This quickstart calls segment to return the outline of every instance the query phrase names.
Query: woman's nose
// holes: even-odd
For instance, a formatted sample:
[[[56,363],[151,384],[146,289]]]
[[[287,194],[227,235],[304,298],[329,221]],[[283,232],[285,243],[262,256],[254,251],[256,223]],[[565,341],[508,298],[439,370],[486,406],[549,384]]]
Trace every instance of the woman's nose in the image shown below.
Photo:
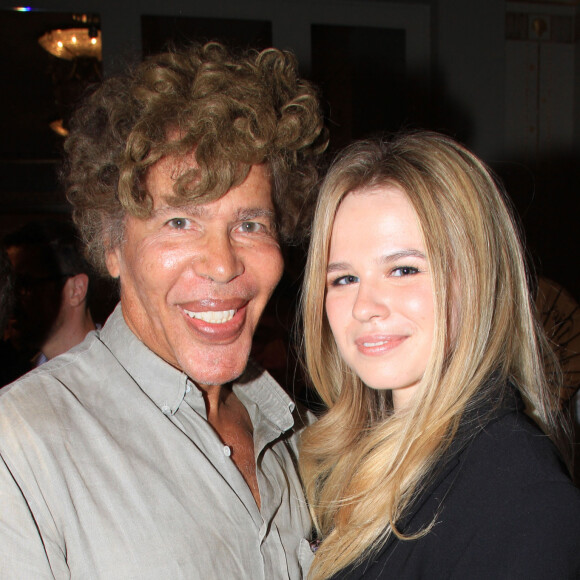
[[[376,284],[360,282],[359,285],[352,312],[355,319],[362,322],[370,321],[373,318],[384,318],[390,314],[390,309],[388,305],[388,300],[384,290],[376,287]]]

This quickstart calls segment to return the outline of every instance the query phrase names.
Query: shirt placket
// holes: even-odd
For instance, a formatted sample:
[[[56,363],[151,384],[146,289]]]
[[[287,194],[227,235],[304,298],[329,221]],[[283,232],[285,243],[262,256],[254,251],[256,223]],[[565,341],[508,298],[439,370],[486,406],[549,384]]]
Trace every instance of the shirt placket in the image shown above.
[[[204,400],[199,390],[188,381],[184,401],[180,406],[178,412],[173,415],[172,419],[181,429],[200,449],[222,476],[224,481],[244,506],[257,528],[262,526],[262,518],[252,494],[244,479],[231,458],[231,451],[229,447],[223,444],[214,430],[208,422]]]

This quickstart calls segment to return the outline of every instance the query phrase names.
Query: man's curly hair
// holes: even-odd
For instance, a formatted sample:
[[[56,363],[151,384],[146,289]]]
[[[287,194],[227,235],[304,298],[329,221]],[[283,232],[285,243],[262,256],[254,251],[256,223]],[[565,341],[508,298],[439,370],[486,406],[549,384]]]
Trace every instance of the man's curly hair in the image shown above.
[[[311,204],[312,192],[317,181],[317,158],[324,151],[327,141],[315,87],[298,77],[296,60],[292,53],[275,49],[235,54],[214,41],[203,46],[195,45],[183,50],[174,50],[147,58],[123,76],[107,79],[82,103],[71,120],[71,130],[65,144],[66,157],[61,175],[90,259],[101,272],[106,272],[105,252],[121,243],[125,214],[147,219],[152,210],[152,199],[143,185],[147,169],[166,155],[184,155],[194,151],[198,167],[184,172],[176,178],[173,194],[165,201],[175,206],[213,201],[243,182],[253,164],[267,163],[271,176],[280,240],[288,244],[302,235]]]

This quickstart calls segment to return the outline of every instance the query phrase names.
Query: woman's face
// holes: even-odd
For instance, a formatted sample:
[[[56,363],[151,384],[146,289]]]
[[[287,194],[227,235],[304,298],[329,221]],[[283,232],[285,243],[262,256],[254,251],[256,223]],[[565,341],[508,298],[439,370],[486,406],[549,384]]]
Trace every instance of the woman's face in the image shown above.
[[[424,373],[432,348],[435,314],[431,274],[417,215],[404,193],[396,187],[382,186],[372,189],[356,191],[347,195],[338,209],[332,231],[327,277],[326,312],[336,343],[343,358],[364,383],[371,388],[392,390],[394,408],[402,408],[408,403]]]

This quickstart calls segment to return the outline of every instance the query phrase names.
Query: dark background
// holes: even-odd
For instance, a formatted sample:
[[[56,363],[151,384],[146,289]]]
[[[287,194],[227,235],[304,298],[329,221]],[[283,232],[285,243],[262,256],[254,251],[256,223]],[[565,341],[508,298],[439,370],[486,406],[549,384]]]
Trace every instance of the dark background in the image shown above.
[[[578,52],[578,1],[526,3],[491,0],[346,1],[338,2],[273,0],[269,2],[182,2],[178,0],[131,2],[39,1],[29,13],[18,12],[0,4],[0,135],[0,235],[29,219],[46,215],[67,216],[70,210],[55,179],[63,142],[47,125],[56,118],[66,118],[87,85],[145,54],[160,50],[169,42],[181,44],[196,40],[219,39],[236,46],[261,48],[272,45],[296,50],[303,73],[319,85],[331,135],[331,152],[355,138],[405,127],[424,127],[446,132],[467,144],[501,176],[525,229],[531,260],[538,271],[563,285],[579,300],[580,280],[576,266],[580,241],[578,187],[578,113],[575,105],[567,109],[558,103],[576,102],[580,71]],[[48,54],[38,45],[37,38],[48,29],[73,26],[72,16],[82,10],[100,16],[104,51],[104,62],[64,62]],[[544,38],[536,38],[530,24],[539,15],[549,26]],[[427,47],[417,63],[416,47]],[[524,130],[518,131],[516,119]]]

